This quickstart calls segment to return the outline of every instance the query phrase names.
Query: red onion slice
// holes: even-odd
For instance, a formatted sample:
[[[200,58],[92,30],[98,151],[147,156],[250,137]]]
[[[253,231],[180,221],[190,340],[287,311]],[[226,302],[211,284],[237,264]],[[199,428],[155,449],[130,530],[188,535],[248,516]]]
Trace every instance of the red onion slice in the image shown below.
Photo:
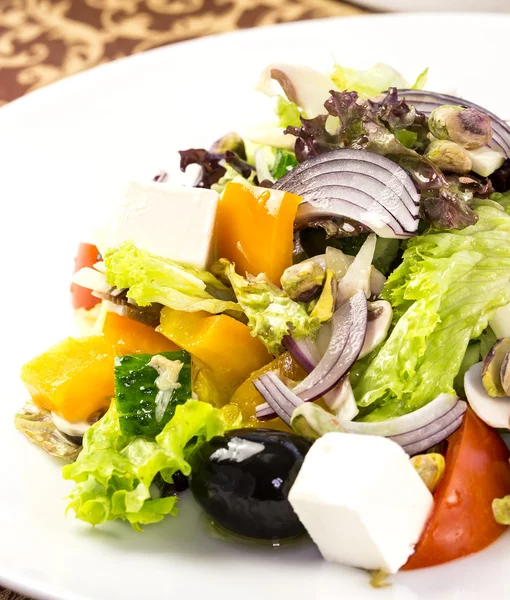
[[[316,367],[320,360],[320,354],[313,340],[309,338],[301,340],[296,340],[290,336],[285,336],[283,339],[283,344],[285,347],[302,368],[309,373]]]
[[[276,413],[284,422],[290,425],[293,412],[304,401],[299,398],[271,371],[262,375],[253,382],[256,388],[266,400],[268,407],[274,411],[271,417]],[[267,414],[267,409],[261,410],[257,406],[257,418],[263,418],[258,415]]]
[[[332,334],[327,351],[310,374],[292,390],[292,397],[299,397],[301,401],[312,401],[322,396],[335,387],[350,368],[357,358],[363,345],[366,333],[368,312],[365,293],[361,290],[341,306],[335,313],[332,320]],[[256,410],[256,418],[265,419],[269,418],[268,404],[277,414],[283,418],[281,413],[285,414],[290,418],[288,411],[289,407],[281,396],[275,397],[267,386],[267,378],[262,376],[252,382],[267,402],[258,406]],[[277,411],[275,406],[281,399],[283,404]],[[290,391],[281,381],[280,391],[284,388]],[[267,373],[274,378],[278,379],[274,373]]]
[[[457,419],[453,421],[447,426],[436,434],[418,441],[412,444],[403,447],[404,450],[411,456],[424,452],[443,441],[453,433],[461,426],[464,416],[465,411]]]
[[[398,208],[402,201],[410,216],[418,215],[419,204],[416,203],[416,194],[414,184],[412,188],[402,190],[402,183],[397,179],[387,178],[387,168],[375,163],[370,165],[367,174],[371,181],[367,182],[372,186],[374,190],[384,195],[383,202],[376,196],[377,200],[384,207],[391,209],[394,202],[393,208]],[[300,179],[301,183],[312,185],[320,174],[321,185],[338,185],[337,169],[341,169],[345,174],[345,185],[353,189],[358,189],[353,180],[357,177],[360,168],[358,159],[340,159],[333,157],[317,165],[313,171],[307,171]],[[365,152],[360,149],[354,152]]]
[[[487,144],[491,147],[501,151],[508,157],[510,157],[510,126],[495,114],[476,104],[465,99],[445,94],[438,93],[419,90],[399,90],[399,97],[415,107],[417,111],[424,113],[427,117],[434,110],[440,106],[449,105],[461,106],[467,108],[473,108],[484,113],[490,118],[493,132],[493,139]]]
[[[468,408],[464,401],[458,401],[453,408],[440,417],[425,426],[394,436],[389,437],[403,447],[406,447],[419,441],[435,436],[464,414]]]
[[[450,394],[441,394],[423,407],[408,414],[381,422],[349,422],[341,424],[347,432],[355,433],[391,437],[421,428],[441,417],[452,409],[459,401],[458,397]]]
[[[357,221],[384,237],[409,237],[415,234],[418,228],[420,195],[408,173],[396,163],[385,157],[365,150],[339,149],[314,157],[300,164],[277,182],[274,187],[300,195],[305,202],[299,207],[296,222],[297,226],[312,219],[339,216]]]

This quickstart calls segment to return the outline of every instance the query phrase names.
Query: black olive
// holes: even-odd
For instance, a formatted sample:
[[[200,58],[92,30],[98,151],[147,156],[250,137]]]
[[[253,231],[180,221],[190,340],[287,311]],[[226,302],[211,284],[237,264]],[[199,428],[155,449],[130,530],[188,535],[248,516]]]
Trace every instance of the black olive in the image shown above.
[[[161,497],[165,497],[176,496],[180,492],[184,491],[189,488],[187,477],[180,471],[178,471],[172,475],[173,483],[170,484],[163,480],[160,473],[157,474],[152,482],[157,486]]]
[[[224,437],[216,437],[198,447],[190,458],[192,473],[189,479],[190,488],[197,502],[213,520],[225,529],[241,536],[260,539],[283,539],[301,534],[304,529],[288,501],[288,495],[311,443],[306,439],[291,433],[261,429],[239,429],[230,431]]]

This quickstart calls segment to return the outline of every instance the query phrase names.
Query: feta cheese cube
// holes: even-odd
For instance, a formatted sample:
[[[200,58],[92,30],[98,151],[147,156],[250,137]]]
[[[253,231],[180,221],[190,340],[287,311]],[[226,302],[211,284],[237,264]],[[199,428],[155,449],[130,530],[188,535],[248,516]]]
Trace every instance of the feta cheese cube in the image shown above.
[[[178,187],[159,182],[143,183],[131,182],[115,216],[110,230],[107,244],[109,248],[117,248],[126,241],[130,241],[139,248],[168,259],[204,269],[210,261],[219,194],[212,190],[187,187]]]
[[[394,573],[405,564],[420,536],[433,506],[433,497],[415,470],[404,450],[394,442],[384,437],[342,433],[328,433],[314,443],[307,455],[289,495],[291,505],[325,559],[357,567]]]
[[[473,171],[483,177],[488,177],[503,165],[505,157],[502,153],[492,149],[487,146],[485,146],[476,150],[467,151],[472,161],[472,171]]]

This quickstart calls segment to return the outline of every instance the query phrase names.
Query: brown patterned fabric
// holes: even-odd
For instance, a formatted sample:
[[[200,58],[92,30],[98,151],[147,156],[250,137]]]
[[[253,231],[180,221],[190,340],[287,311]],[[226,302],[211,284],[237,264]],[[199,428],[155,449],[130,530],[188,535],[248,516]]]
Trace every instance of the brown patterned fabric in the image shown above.
[[[0,106],[28,92],[67,76],[111,60],[167,44],[237,29],[299,20],[360,14],[366,12],[346,3],[333,0],[51,0],[0,0]],[[0,588],[0,600],[28,600],[13,592]]]
[[[44,85],[104,62],[159,46],[201,36],[261,25],[315,18],[361,14],[362,10],[335,0],[56,0],[0,0],[0,105]]]

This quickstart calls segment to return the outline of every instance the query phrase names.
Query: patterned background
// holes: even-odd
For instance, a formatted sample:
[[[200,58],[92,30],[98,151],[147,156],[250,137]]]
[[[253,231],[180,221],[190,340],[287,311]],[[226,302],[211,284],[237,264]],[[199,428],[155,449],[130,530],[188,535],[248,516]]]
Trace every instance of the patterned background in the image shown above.
[[[360,14],[366,12],[349,4],[334,0],[52,0],[0,0],[0,106],[24,94],[62,78],[111,60],[159,46],[202,36],[244,28],[298,20]],[[24,600],[21,596],[0,587],[0,600]]]

